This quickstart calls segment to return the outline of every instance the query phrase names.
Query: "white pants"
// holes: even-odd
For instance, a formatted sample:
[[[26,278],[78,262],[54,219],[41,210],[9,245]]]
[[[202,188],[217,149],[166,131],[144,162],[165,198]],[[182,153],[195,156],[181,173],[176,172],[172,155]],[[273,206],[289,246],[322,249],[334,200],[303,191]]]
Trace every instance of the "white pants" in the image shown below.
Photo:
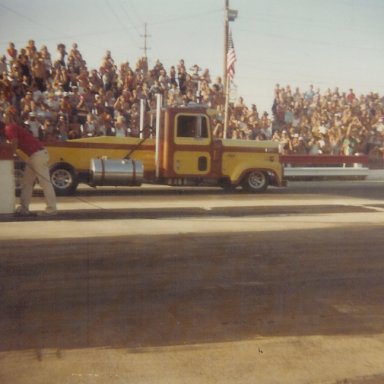
[[[43,148],[43,150],[36,152],[28,159],[24,173],[22,183],[22,187],[20,199],[20,202],[23,209],[28,210],[32,196],[34,184],[36,177],[43,191],[47,205],[46,208],[46,212],[52,212],[57,210],[56,201],[56,197],[50,178],[48,163],[49,158],[47,150]]]

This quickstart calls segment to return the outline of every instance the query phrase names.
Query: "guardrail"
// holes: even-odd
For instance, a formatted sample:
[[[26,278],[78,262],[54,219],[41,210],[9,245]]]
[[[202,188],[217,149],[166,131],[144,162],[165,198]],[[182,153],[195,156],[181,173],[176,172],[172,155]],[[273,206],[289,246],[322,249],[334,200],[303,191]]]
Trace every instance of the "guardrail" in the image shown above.
[[[283,164],[295,166],[299,165],[310,166],[330,166],[339,167],[345,164],[358,164],[369,165],[369,157],[366,155],[352,155],[348,156],[344,155],[309,155],[291,154],[289,155],[281,155],[280,159]]]
[[[366,178],[369,174],[369,157],[365,155],[344,156],[340,155],[281,155],[280,159],[284,166],[286,178]]]

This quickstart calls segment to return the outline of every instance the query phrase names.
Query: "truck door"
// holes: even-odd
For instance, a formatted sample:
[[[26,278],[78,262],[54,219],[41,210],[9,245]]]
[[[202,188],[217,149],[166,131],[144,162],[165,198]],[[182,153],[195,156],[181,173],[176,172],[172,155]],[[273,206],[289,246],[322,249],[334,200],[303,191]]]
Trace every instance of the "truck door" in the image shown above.
[[[211,149],[211,135],[207,116],[203,114],[180,113],[175,115],[173,155],[173,162],[172,160],[173,172],[178,176],[207,176],[211,171],[212,162]]]

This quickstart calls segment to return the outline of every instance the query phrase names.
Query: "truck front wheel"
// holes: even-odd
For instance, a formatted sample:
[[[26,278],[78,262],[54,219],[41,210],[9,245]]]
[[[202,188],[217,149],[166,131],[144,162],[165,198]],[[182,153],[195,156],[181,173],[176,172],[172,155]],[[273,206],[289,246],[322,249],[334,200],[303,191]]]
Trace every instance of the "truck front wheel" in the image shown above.
[[[264,192],[267,188],[269,183],[268,182],[268,178],[266,173],[262,171],[256,170],[248,173],[245,177],[242,182],[242,187],[246,192],[257,193]]]

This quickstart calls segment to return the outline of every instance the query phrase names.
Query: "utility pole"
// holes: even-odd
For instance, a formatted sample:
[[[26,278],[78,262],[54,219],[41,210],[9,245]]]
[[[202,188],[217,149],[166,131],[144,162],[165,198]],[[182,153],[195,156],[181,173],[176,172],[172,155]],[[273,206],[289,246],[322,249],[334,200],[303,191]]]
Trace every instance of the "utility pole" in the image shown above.
[[[139,36],[144,37],[144,47],[142,48],[144,51],[144,56],[142,62],[142,69],[144,73],[145,76],[147,76],[148,72],[148,65],[147,50],[151,48],[148,48],[147,45],[147,38],[152,36],[147,34],[147,23],[145,23],[144,26],[144,35],[141,35]]]
[[[148,48],[147,45],[147,38],[152,36],[150,35],[148,35],[147,32],[147,23],[145,23],[144,26],[144,35],[139,35],[142,37],[144,37],[144,47],[142,48],[144,51],[144,58],[147,59],[147,50],[151,48]]]

